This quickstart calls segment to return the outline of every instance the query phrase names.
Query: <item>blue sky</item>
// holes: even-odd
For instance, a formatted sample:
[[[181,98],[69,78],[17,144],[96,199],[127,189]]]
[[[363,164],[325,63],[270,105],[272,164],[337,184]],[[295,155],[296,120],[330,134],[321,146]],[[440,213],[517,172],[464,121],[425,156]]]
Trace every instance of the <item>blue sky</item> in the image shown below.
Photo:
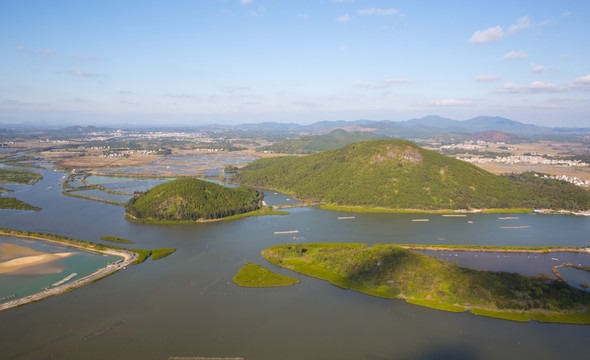
[[[246,123],[269,121],[307,123],[324,120],[402,120],[434,114],[461,120],[481,115],[501,116],[526,123],[553,126],[590,126],[590,1],[416,1],[320,0],[50,1],[4,0],[0,5],[0,123],[127,124],[173,124]]]

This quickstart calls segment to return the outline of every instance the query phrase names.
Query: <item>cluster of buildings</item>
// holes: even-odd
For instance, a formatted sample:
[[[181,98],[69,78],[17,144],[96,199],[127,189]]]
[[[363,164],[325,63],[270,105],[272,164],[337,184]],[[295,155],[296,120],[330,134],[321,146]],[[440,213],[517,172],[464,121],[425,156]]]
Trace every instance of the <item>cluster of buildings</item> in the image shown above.
[[[489,145],[505,145],[505,142],[499,142],[491,143],[486,141],[478,140],[476,141],[467,141],[463,143],[459,144],[444,145],[439,148],[442,150],[452,150],[457,149],[468,150],[472,150],[485,149],[489,148]]]
[[[579,160],[550,159],[545,157],[537,156],[527,156],[525,155],[519,156],[515,156],[488,158],[483,157],[483,158],[472,157],[470,158],[458,158],[461,160],[472,163],[477,164],[491,163],[494,162],[502,163],[511,165],[516,164],[548,165],[566,166],[570,167],[575,166],[588,166],[590,165]]]
[[[45,143],[62,144],[68,144],[71,142],[68,140],[56,140],[46,139],[42,139],[37,142],[41,143]]]
[[[590,181],[583,179],[582,179],[575,177],[571,178],[564,175],[549,175],[545,174],[543,175],[535,174],[536,177],[541,177],[545,179],[552,179],[566,181],[573,184],[580,186],[590,186]]]
[[[147,155],[154,154],[160,151],[162,151],[162,149],[157,149],[159,150],[128,150],[119,152],[115,152],[107,154],[103,154],[101,158],[112,158],[127,157],[133,154],[138,154]]]

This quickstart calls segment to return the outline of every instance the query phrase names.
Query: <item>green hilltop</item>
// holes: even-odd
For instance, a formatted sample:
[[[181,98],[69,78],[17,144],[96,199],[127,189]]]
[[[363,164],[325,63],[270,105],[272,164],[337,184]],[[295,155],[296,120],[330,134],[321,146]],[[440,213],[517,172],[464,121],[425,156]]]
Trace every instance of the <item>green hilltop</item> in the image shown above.
[[[174,222],[218,219],[249,212],[259,209],[262,195],[254,189],[246,187],[229,188],[214,183],[193,178],[182,178],[158,185],[140,196],[132,198],[127,205],[127,214],[136,220],[159,221],[170,221]]]
[[[382,139],[385,137],[373,133],[357,131],[358,132],[350,132],[340,129],[336,129],[325,135],[318,135],[304,136],[298,139],[292,139],[259,148],[255,151],[259,152],[266,151],[271,151],[275,153],[286,154],[309,154],[338,148],[352,143],[371,140]]]
[[[329,281],[336,286],[386,298],[400,298],[414,304],[455,312],[469,310],[475,314],[519,321],[537,320],[542,321],[590,324],[588,309],[590,305],[590,293],[571,287],[566,283],[544,277],[527,277],[516,273],[476,270],[464,267],[392,245],[340,244],[286,244],[272,247],[262,251],[262,255],[271,263],[297,272]]]
[[[590,209],[590,192],[568,183],[537,178],[531,174],[515,175],[505,177],[492,174],[474,165],[422,148],[411,142],[403,140],[377,140],[351,144],[344,147],[302,157],[293,156],[259,159],[246,166],[232,178],[237,183],[285,192],[305,201],[314,201],[344,206],[380,207],[394,209],[412,209],[433,210],[437,209],[543,208],[577,210]]]

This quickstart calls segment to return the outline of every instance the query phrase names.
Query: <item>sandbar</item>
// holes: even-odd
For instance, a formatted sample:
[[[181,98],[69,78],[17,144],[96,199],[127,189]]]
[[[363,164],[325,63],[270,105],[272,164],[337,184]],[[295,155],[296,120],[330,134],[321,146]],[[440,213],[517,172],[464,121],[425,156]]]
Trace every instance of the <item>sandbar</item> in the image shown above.
[[[0,263],[0,274],[5,274],[15,272],[22,269],[33,266],[44,264],[61,258],[65,258],[71,256],[75,254],[75,252],[64,252],[66,253],[45,254],[21,257]]]
[[[7,243],[0,244],[0,260],[12,259],[18,257],[22,256],[39,255],[47,254],[46,253],[34,250],[28,247],[14,244]]]

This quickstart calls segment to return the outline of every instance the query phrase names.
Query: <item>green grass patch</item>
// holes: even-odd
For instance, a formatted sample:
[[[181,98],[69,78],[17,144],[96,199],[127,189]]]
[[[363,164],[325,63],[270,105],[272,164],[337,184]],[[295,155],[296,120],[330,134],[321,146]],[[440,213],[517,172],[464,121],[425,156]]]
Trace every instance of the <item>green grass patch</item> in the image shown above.
[[[500,214],[509,213],[532,213],[534,209],[528,208],[515,208],[513,209],[486,209],[482,210],[482,213],[487,214],[496,213]]]
[[[13,193],[14,191],[10,189],[6,188],[0,187],[0,194],[5,193]]]
[[[0,184],[7,184],[14,183],[21,184],[32,185],[40,181],[43,177],[42,175],[36,172],[28,170],[16,169],[0,169]]]
[[[522,322],[526,322],[530,321],[530,316],[525,313],[521,312],[501,311],[489,310],[485,309],[473,308],[469,311],[475,315],[483,316],[501,319]]]
[[[300,282],[300,280],[292,277],[275,273],[257,264],[247,264],[239,270],[237,274],[233,277],[233,281],[240,286],[247,287],[267,287],[290,286]]]
[[[428,307],[433,309],[446,311],[451,312],[463,312],[467,310],[465,307],[453,304],[448,304],[433,300],[417,299],[405,299],[407,303],[422,306]]]
[[[106,241],[118,243],[130,244],[134,244],[134,242],[132,241],[121,238],[110,236],[101,236],[100,239]]]
[[[162,249],[158,249],[152,250],[152,258],[151,256],[152,261],[155,260],[157,260],[168,256],[175,252],[177,250],[174,248],[160,248]]]
[[[345,212],[360,213],[383,213],[406,214],[413,214],[417,213],[432,214],[459,214],[460,212],[454,210],[448,209],[433,210],[413,209],[398,209],[388,208],[370,207],[348,206],[343,206],[332,204],[322,204],[319,208],[326,210]]]
[[[42,210],[41,208],[34,206],[33,206],[15,198],[10,198],[0,197],[0,209],[4,209],[27,210],[31,210],[38,211]]]
[[[583,324],[585,325],[590,324],[590,313],[543,313],[533,312],[529,314],[531,318],[539,322],[563,323],[576,324]]]

